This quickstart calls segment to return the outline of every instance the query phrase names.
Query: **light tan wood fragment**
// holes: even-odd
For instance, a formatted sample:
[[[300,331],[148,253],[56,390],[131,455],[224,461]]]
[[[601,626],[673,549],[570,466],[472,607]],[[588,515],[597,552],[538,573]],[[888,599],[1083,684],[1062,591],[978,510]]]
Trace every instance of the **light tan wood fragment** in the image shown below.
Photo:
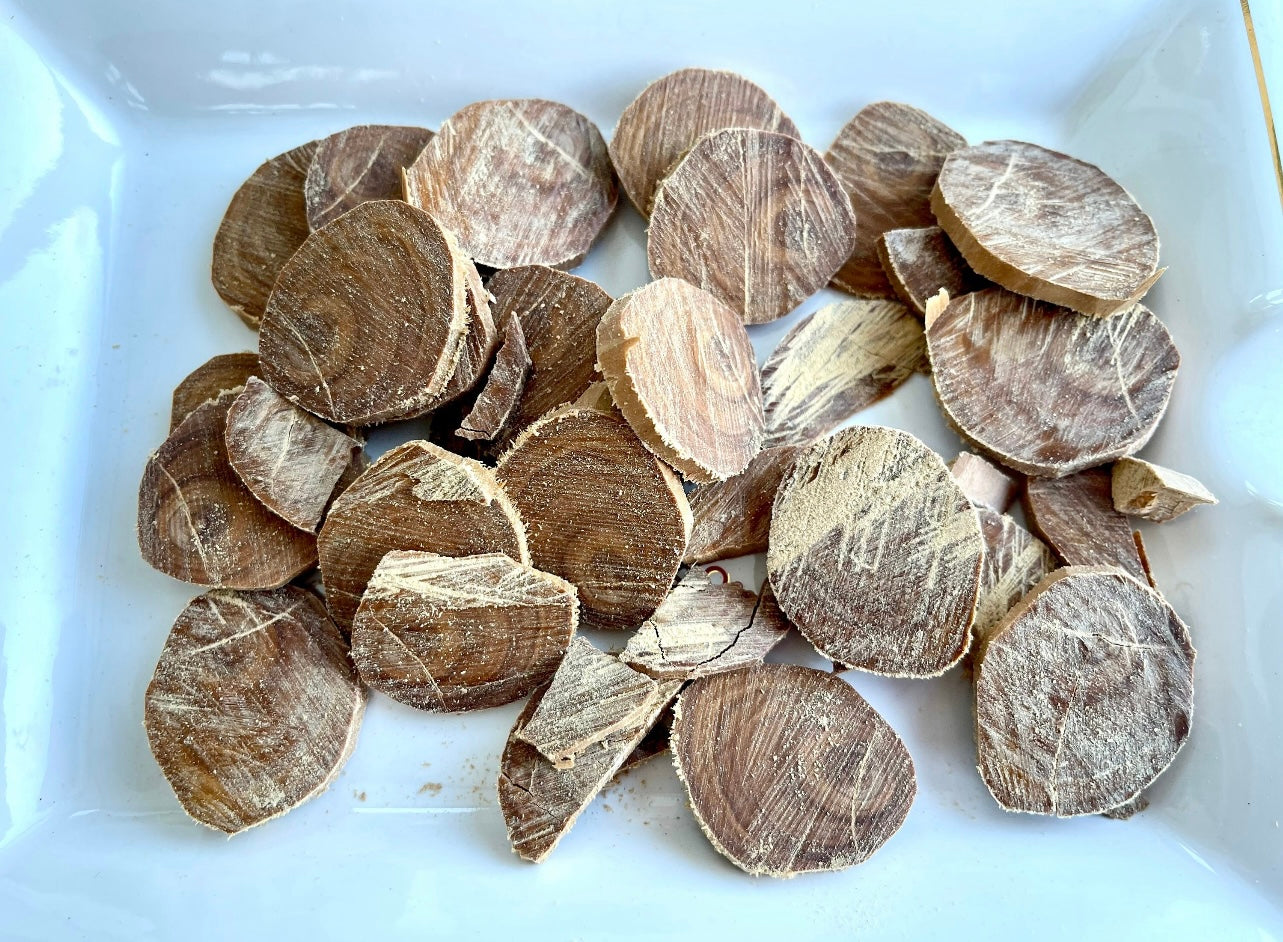
[[[924,327],[929,330],[938,317],[946,310],[952,300],[946,289],[942,288],[926,301],[924,308]]]
[[[227,391],[243,387],[251,376],[261,375],[257,353],[245,352],[216,355],[188,375],[175,387],[172,397],[170,428],[171,432],[197,407]]]
[[[1140,459],[1124,457],[1114,464],[1112,472],[1112,499],[1115,509],[1120,512],[1157,522],[1169,521],[1200,505],[1218,503],[1216,497],[1194,477]]]
[[[1111,499],[1111,479],[1108,469],[1094,469],[1059,479],[1031,479],[1027,482],[1024,505],[1029,525],[1068,566],[1115,566],[1145,582],[1147,578],[1128,519],[1114,509]]]
[[[988,287],[988,282],[971,271],[943,231],[937,225],[923,228],[897,229],[885,232],[877,239],[877,253],[890,285],[896,296],[920,315],[925,315],[926,303],[941,290],[946,290],[951,297]]]
[[[711,562],[765,551],[767,547],[773,500],[781,479],[788,470],[801,446],[786,445],[763,449],[742,473],[724,481],[699,486],[688,495],[693,521],[692,531],[683,560],[689,563]]]
[[[307,170],[304,191],[308,222],[312,229],[318,229],[363,202],[374,200],[401,199],[403,195],[402,173],[416,158],[433,136],[433,132],[421,127],[382,125],[358,125],[320,139]]]
[[[981,506],[977,509],[984,543],[984,556],[981,571],[980,588],[972,625],[973,638],[982,641],[1015,604],[1057,567],[1056,561],[1047,547],[1009,516]]]
[[[1018,495],[1020,486],[1018,481],[1012,474],[997,467],[974,453],[962,451],[950,466],[951,472],[966,496],[975,506],[988,509],[1001,514],[1006,512]]]
[[[526,345],[520,319],[510,317],[504,330],[502,342],[481,392],[457,431],[457,435],[466,439],[491,441],[498,437],[508,423],[521,398],[531,371],[532,362]]]

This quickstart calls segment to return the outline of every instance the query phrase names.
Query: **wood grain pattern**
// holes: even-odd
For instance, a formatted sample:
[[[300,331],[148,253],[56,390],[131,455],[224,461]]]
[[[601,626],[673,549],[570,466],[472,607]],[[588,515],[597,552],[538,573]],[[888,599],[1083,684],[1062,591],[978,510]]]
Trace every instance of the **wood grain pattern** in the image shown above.
[[[1197,506],[1218,503],[1216,497],[1196,478],[1143,460],[1125,457],[1116,462],[1112,470],[1112,504],[1119,512],[1157,522],[1167,522],[1187,512]]]
[[[1107,469],[1094,469],[1058,479],[1029,479],[1024,498],[1025,513],[1031,529],[1040,536],[1065,564],[1075,566],[1116,566],[1136,578],[1146,582],[1146,575],[1128,519],[1113,508],[1111,496],[1111,475]]]
[[[433,132],[421,127],[384,125],[357,125],[319,140],[307,170],[303,189],[308,222],[312,230],[320,228],[361,203],[373,200],[401,199],[403,195],[402,171],[411,165],[433,136]]]
[[[1048,547],[1005,514],[981,506],[977,509],[984,545],[984,556],[981,571],[979,592],[972,627],[973,638],[981,642],[1017,602],[1040,583],[1042,579],[1056,568],[1057,564]]]
[[[1018,494],[1021,485],[1014,476],[990,463],[983,458],[970,452],[962,451],[950,466],[951,473],[968,499],[978,508],[985,508],[1001,514],[1006,512]]]
[[[456,433],[460,437],[471,440],[494,441],[507,425],[523,394],[532,368],[532,362],[525,340],[520,320],[515,317],[510,317],[504,330],[502,340],[482,389]]]
[[[923,228],[894,229],[883,233],[877,239],[876,250],[888,282],[895,295],[920,315],[925,315],[926,302],[943,288],[953,297],[988,287],[990,283],[972,271],[942,229],[935,225]]]
[[[482,380],[491,364],[501,338],[491,310],[492,297],[487,290],[474,264],[460,256],[465,284],[465,301],[468,313],[467,331],[453,372],[434,408],[456,400],[468,393]]]
[[[701,485],[688,495],[693,524],[684,559],[688,563],[712,562],[765,551],[767,547],[773,501],[781,479],[788,470],[801,446],[789,445],[762,449],[742,473],[724,481]]]
[[[194,410],[208,400],[216,398],[223,392],[243,387],[251,376],[261,375],[257,353],[243,352],[216,355],[188,375],[175,387],[172,397],[170,428],[171,432]]]

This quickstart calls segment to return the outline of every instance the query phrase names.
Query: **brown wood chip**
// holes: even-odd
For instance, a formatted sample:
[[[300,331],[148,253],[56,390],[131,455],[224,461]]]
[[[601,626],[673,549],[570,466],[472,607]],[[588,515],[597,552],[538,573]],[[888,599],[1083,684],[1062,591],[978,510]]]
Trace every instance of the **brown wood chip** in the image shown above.
[[[194,599],[177,619],[167,639],[145,696],[144,724],[152,752],[185,811],[202,824],[233,834],[277,817],[323,791],[338,773],[354,747],[366,701],[343,639],[318,600],[303,590],[289,586],[272,591],[245,592],[213,591]]]
[[[1124,457],[1112,467],[1112,505],[1120,512],[1158,522],[1169,521],[1200,505],[1218,503],[1217,499],[1197,478],[1139,459]]]
[[[1010,611],[983,648],[976,679],[976,730],[981,774],[997,802],[1007,810],[1067,816],[1102,813],[1132,799],[1168,767],[1188,736],[1193,706],[1193,650],[1187,628],[1159,594],[1113,567],[1070,567],[1054,572]]]
[[[767,560],[768,575],[782,610],[824,657],[871,672],[892,676],[924,677],[938,675],[960,661],[968,646],[973,611],[978,595],[983,546],[977,515],[940,457],[903,430],[854,426],[802,450],[780,485],[774,505]]]
[[[671,740],[675,763],[699,823],[717,851],[749,874],[787,877],[798,873],[840,869],[864,862],[896,833],[906,818],[917,791],[914,763],[899,736],[856,691],[837,676],[795,665],[761,664],[746,669],[704,678],[687,687],[678,700]]]
[[[666,177],[656,193],[648,234],[648,260],[653,277],[678,276],[725,300],[749,324],[767,323],[788,313],[827,283],[850,252],[856,237],[856,221],[841,185],[816,151],[792,136],[738,127],[704,136]]]
[[[227,391],[243,387],[251,376],[261,375],[257,353],[244,352],[214,356],[183,379],[174,390],[172,397],[170,428],[171,432],[197,407]]]
[[[939,223],[975,272],[1012,291],[1091,315],[1108,316],[1128,311],[1163,273],[1158,269],[1159,241],[1151,221],[1129,194],[1098,167],[1033,144],[1014,141],[993,141],[954,151],[943,164],[930,203]]]
[[[501,339],[491,309],[492,297],[487,290],[475,266],[469,262],[464,265],[468,319],[467,331],[454,372],[434,408],[462,397],[481,382],[492,362]]]
[[[460,437],[471,440],[493,441],[506,426],[523,394],[533,364],[525,340],[520,320],[515,317],[510,317],[504,330],[502,342],[481,392],[456,433]]]
[[[927,301],[943,288],[953,297],[988,287],[989,283],[970,269],[942,229],[931,225],[925,228],[897,229],[885,232],[878,238],[876,248],[883,270],[894,293],[920,315],[925,315]]]
[[[999,468],[977,455],[965,451],[960,453],[950,466],[951,472],[966,496],[976,507],[989,509],[1000,514],[1005,513],[1018,495],[1020,484],[1012,474]]]
[[[983,640],[1015,604],[1056,568],[1057,563],[1047,546],[1006,515],[981,506],[978,513],[985,550],[981,571],[980,588],[972,625],[973,637],[978,641]]]
[[[403,194],[402,171],[411,165],[433,136],[433,132],[421,127],[382,125],[358,125],[331,135],[319,141],[307,171],[304,190],[308,222],[312,229],[319,229],[361,203],[374,200],[402,199]]]
[[[1025,498],[1025,513],[1030,526],[1068,566],[1115,566],[1143,581],[1147,581],[1129,521],[1114,509],[1111,498],[1111,476],[1107,469],[1094,469],[1059,479],[1030,479],[1027,483]]]
[[[617,779],[625,773],[668,751],[670,747],[670,737],[673,719],[673,705],[670,701],[651,728],[620,766],[613,778]]]
[[[711,562],[765,551],[767,547],[773,501],[781,479],[788,470],[801,446],[780,446],[763,449],[742,473],[724,481],[700,486],[688,495],[693,521],[692,531],[683,560],[690,563]]]

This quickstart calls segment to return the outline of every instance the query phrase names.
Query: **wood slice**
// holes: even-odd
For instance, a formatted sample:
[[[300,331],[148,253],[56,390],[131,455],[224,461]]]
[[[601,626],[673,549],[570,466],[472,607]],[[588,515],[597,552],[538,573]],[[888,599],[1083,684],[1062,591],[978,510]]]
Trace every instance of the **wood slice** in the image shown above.
[[[578,605],[573,585],[497,553],[455,558],[420,552],[392,551],[383,557],[369,582],[352,625],[352,655],[363,682],[398,701],[425,711],[458,712],[499,706],[530,694],[554,675],[576,628]]]
[[[583,115],[559,103],[536,99],[482,101],[469,105],[452,115],[405,173],[405,197],[410,203],[430,213],[457,236],[464,250],[480,264],[500,269],[535,264],[569,268],[581,262],[615,209],[618,191],[604,140],[596,126]]]
[[[441,397],[433,408],[458,400],[479,384],[490,366],[500,342],[500,335],[495,322],[490,304],[492,297],[487,290],[474,264],[461,256],[466,288],[465,292],[468,311],[468,327],[455,369]]]
[[[445,556],[468,556],[500,552],[525,565],[530,561],[522,520],[489,468],[423,441],[410,441],[386,453],[352,484],[332,506],[318,536],[318,548],[328,607],[340,628],[349,628],[367,584],[381,558],[392,550],[417,550]]]
[[[653,613],[673,583],[690,533],[690,509],[680,482],[666,466],[647,451],[620,415],[590,408],[568,407],[552,412],[523,432],[499,462],[497,476],[527,526],[533,565],[566,579],[578,588],[583,628],[632,630]]]
[[[507,425],[522,396],[532,369],[532,362],[525,340],[520,320],[515,317],[510,317],[504,330],[502,342],[497,351],[494,362],[481,391],[456,433],[460,437],[471,440],[493,441]]]
[[[171,432],[197,407],[227,391],[244,387],[249,377],[261,375],[257,353],[244,352],[217,355],[206,362],[182,380],[174,390],[172,397],[170,428]]]
[[[977,455],[963,450],[950,466],[951,473],[968,499],[978,508],[985,508],[1000,514],[1005,513],[1017,496],[1020,486],[1016,478]]]
[[[898,429],[854,426],[802,450],[779,487],[774,504],[767,560],[768,577],[784,612],[825,658],[887,676],[925,677],[938,675],[959,661],[968,648],[973,610],[978,596],[983,544],[977,515],[940,458],[913,436]]]
[[[953,299],[927,330],[927,343],[936,393],[947,420],[970,442],[1002,463],[1030,476],[1058,477],[1112,460],[1140,449],[1152,435],[1167,406],[1181,358],[1165,326],[1141,304],[1108,320],[1090,318],[997,289],[989,289]]]
[[[934,225],[930,202],[931,191],[946,156],[967,143],[962,136],[921,110],[902,103],[882,101],[864,107],[842,128],[824,157],[845,188],[858,225],[853,248],[832,281],[837,287],[861,296],[889,298],[894,296],[877,254],[877,237],[889,230]]]
[[[470,315],[466,297],[466,264],[449,237],[430,216],[399,201],[366,201],[311,236],[283,269],[269,300],[260,333],[259,352],[267,379],[283,396],[333,422],[366,425],[420,414],[440,401],[459,361]]]
[[[666,277],[618,298],[602,318],[597,328],[597,359],[614,401],[644,444],[689,479],[701,484],[741,474],[760,449],[763,425],[762,398],[754,350],[745,328],[732,310],[711,295],[680,280]]]
[[[326,789],[353,750],[366,699],[348,656],[347,644],[318,601],[302,589],[289,586],[272,591],[245,592],[213,591],[194,599],[177,619],[165,643],[145,697],[144,724],[152,753],[187,814],[201,823],[231,835],[279,816]]]
[[[945,161],[931,195],[931,207],[940,225],[974,271],[1009,290],[1094,316],[1110,316],[1128,311],[1158,279],[1159,240],[1151,221],[1127,192],[1097,166],[1033,144],[1015,141],[993,141],[954,151]]]
[[[1029,479],[1025,494],[1025,513],[1031,529],[1040,536],[1065,564],[1073,566],[1115,566],[1143,581],[1147,580],[1128,519],[1113,508],[1111,496],[1111,477],[1108,470],[1094,469],[1059,479]]]
[[[767,359],[761,373],[767,432],[766,447],[805,444],[831,431],[854,414],[885,397],[927,364],[922,326],[905,305],[892,301],[848,301],[826,305],[793,327]]]
[[[675,763],[701,827],[718,852],[749,874],[786,877],[805,872],[842,869],[866,861],[902,826],[917,792],[913,761],[899,736],[863,698],[840,678],[814,669],[784,664],[759,664],[746,669],[704,678],[690,685],[678,699],[671,739]]]
[[[1132,799],[1168,767],[1188,736],[1193,706],[1193,650],[1187,628],[1160,594],[1114,568],[1070,567],[1053,572],[1007,614],[984,646],[976,678],[976,727],[980,772],[995,799],[1006,810],[1067,816],[1102,813]]]
[[[650,271],[656,279],[674,275],[712,293],[740,314],[746,324],[765,323],[786,315],[827,283],[850,252],[856,236],[856,221],[840,184],[816,150],[788,135],[738,127],[716,132],[701,139],[663,181],[655,195],[647,246]]]
[[[297,528],[264,507],[231,467],[224,438],[228,413],[240,390],[231,390],[197,408],[185,418],[147,462],[139,489],[137,525],[140,551],[145,561],[168,576],[199,585],[238,589],[277,588],[317,563],[316,537]]]
[[[309,232],[304,196],[304,180],[318,144],[313,141],[279,155],[260,165],[235,193],[220,224],[213,243],[212,282],[218,294],[249,328],[258,330],[270,294],[281,269],[304,242]]]
[[[639,212],[647,218],[660,181],[698,141],[712,132],[729,128],[750,128],[780,133],[800,140],[802,134],[771,97],[752,81],[732,72],[689,67],[669,74],[649,84],[623,111],[608,148],[622,188]]]
[[[893,229],[879,236],[876,245],[879,260],[893,293],[920,315],[925,315],[926,302],[943,288],[953,297],[988,287],[989,283],[970,269],[942,229],[931,225],[925,228]]]
[[[434,135],[426,128],[386,125],[358,125],[330,135],[319,141],[307,170],[304,193],[308,223],[313,230],[321,228],[361,203],[374,200],[401,199],[403,195],[402,172],[411,165]]]
[[[688,495],[693,521],[692,531],[684,558],[687,563],[711,562],[765,551],[767,547],[773,500],[781,479],[788,470],[801,446],[779,446],[764,449],[752,460],[745,471],[725,481],[700,486]]]
[[[972,626],[973,637],[978,641],[983,640],[1015,604],[1042,581],[1058,565],[1047,546],[1022,527],[1012,517],[980,506],[978,513],[985,549],[980,578],[980,588]]]
[[[1196,478],[1143,460],[1124,457],[1114,464],[1112,471],[1112,504],[1119,512],[1158,522],[1169,521],[1200,505],[1218,503],[1217,498]]]

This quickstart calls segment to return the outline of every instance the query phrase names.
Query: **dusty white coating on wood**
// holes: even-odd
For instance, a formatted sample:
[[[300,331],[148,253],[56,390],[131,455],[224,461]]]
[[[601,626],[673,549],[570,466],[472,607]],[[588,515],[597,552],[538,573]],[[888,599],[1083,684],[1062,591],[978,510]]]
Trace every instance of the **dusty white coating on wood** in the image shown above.
[[[950,466],[950,470],[963,492],[973,505],[1004,514],[1017,496],[1019,484],[1016,478],[977,455],[965,451],[960,453]]]
[[[800,446],[780,446],[763,449],[742,473],[724,481],[699,486],[688,496],[693,520],[691,535],[684,558],[685,562],[704,563],[765,551],[767,547],[772,505],[780,481],[789,468]]]
[[[1027,483],[1024,502],[1026,518],[1030,526],[1066,564],[1078,566],[1103,565],[1116,566],[1138,579],[1146,581],[1147,575],[1129,520],[1114,509],[1111,499],[1111,476],[1107,469],[1093,469],[1057,479],[1030,479]]]
[[[1116,462],[1112,471],[1112,497],[1114,508],[1120,512],[1158,522],[1169,521],[1200,505],[1218,503],[1217,499],[1197,478],[1143,460],[1126,457]]]
[[[941,290],[946,290],[951,297],[986,287],[988,282],[970,270],[942,229],[932,226],[924,228],[897,229],[882,233],[877,239],[877,254],[894,294],[921,315],[925,315],[927,301]]]
[[[1010,517],[981,506],[978,511],[985,551],[981,571],[980,587],[972,627],[973,637],[979,641],[984,639],[1014,605],[1055,569],[1057,564],[1049,549]]]
[[[313,229],[319,228],[363,202],[371,200],[403,198],[402,171],[414,161],[434,134],[428,129],[410,126],[358,125],[330,135],[319,141],[308,167],[303,189],[309,226]]]

